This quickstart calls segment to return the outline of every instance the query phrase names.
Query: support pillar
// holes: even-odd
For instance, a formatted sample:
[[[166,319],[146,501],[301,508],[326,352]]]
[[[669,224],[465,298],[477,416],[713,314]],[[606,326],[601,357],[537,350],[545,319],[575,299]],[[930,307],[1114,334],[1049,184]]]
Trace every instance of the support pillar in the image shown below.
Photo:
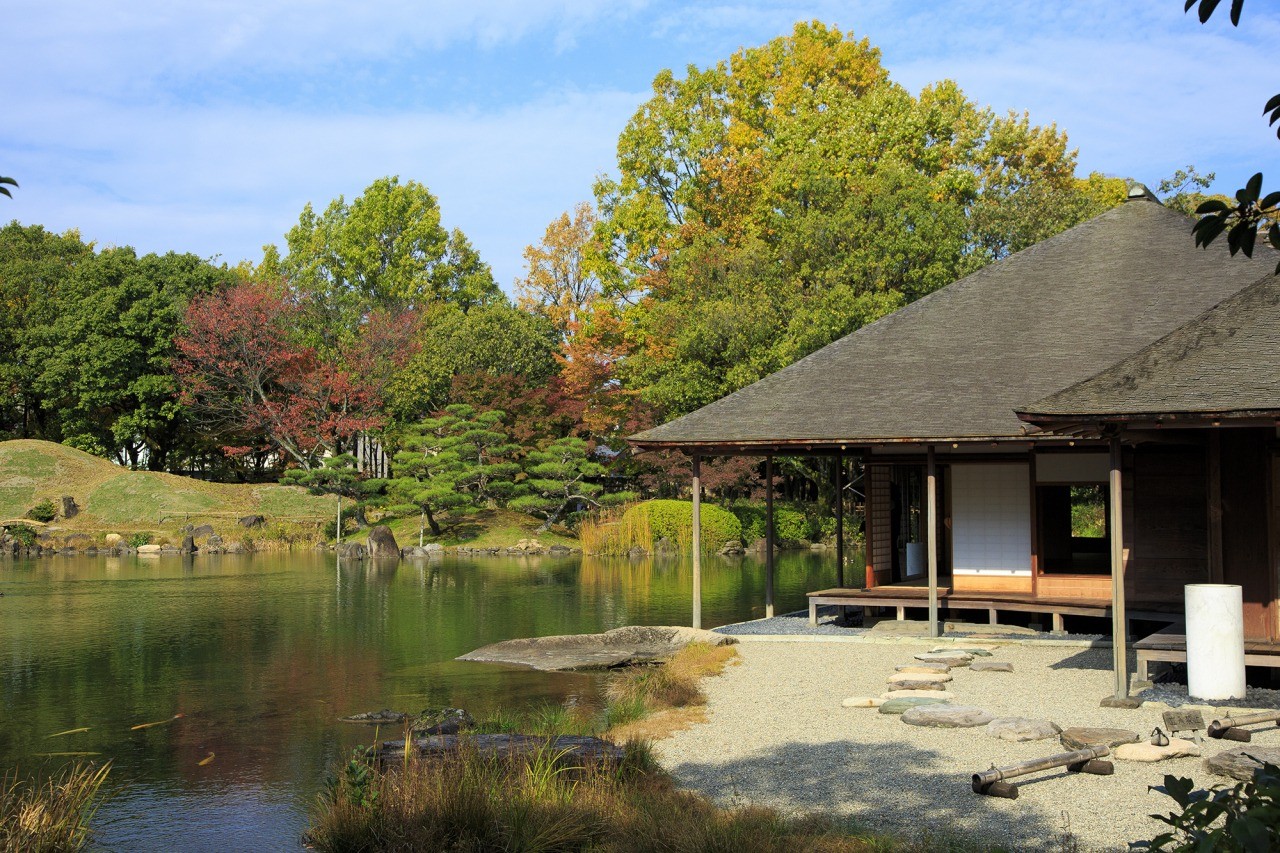
[[[844,588],[844,565],[845,561],[844,540],[844,487],[845,461],[843,451],[837,451],[836,460],[835,482],[836,498],[835,508],[836,522],[836,557],[837,561],[836,578],[838,588]]]
[[[1113,635],[1113,665],[1115,681],[1115,699],[1125,699],[1128,695],[1127,646],[1127,623],[1125,609],[1123,530],[1122,448],[1120,438],[1117,434],[1110,439],[1109,508],[1109,525],[1112,585]]]
[[[929,629],[931,638],[938,638],[940,633],[938,615],[939,606],[938,595],[937,493],[937,485],[935,447],[930,444],[927,448],[927,488],[925,517],[927,549],[929,608]]]
[[[700,455],[695,453],[692,457],[692,550],[693,581],[692,602],[692,628],[702,629],[701,537],[700,510],[701,506]]]
[[[766,567],[765,590],[765,618],[772,618],[774,614],[774,585],[775,547],[773,495],[774,491],[774,469],[773,458],[770,454],[766,459]]]

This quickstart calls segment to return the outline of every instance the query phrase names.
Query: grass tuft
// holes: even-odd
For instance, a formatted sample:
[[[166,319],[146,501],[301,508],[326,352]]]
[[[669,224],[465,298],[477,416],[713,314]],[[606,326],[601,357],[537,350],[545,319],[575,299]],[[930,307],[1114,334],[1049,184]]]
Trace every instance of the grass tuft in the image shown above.
[[[85,848],[90,836],[89,824],[103,798],[102,788],[109,772],[110,763],[99,766],[76,763],[41,783],[20,779],[14,770],[0,780],[0,849],[21,853],[28,851],[77,851]]]
[[[629,742],[619,765],[571,760],[549,748],[530,756],[482,754],[465,741],[455,753],[429,759],[412,757],[403,769],[398,764],[378,769],[348,766],[315,808],[307,841],[319,851],[461,850],[582,851],[758,851],[769,853],[797,850],[862,851],[885,849],[883,839],[853,834],[839,824],[814,818],[789,819],[768,808],[721,809],[702,797],[676,789],[670,777],[658,769],[646,744]]]

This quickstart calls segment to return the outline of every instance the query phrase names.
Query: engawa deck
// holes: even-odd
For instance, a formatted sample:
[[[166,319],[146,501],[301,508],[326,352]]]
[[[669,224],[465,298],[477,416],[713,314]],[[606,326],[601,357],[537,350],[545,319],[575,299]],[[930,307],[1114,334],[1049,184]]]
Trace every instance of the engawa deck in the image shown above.
[[[955,592],[947,585],[938,587],[939,608],[947,610],[986,610],[990,624],[997,624],[999,611],[1046,613],[1052,616],[1052,631],[1063,631],[1063,615],[1111,617],[1111,603],[1110,599],[1052,598],[1021,593]],[[851,588],[835,588],[808,593],[810,624],[817,624],[817,606],[826,605],[896,608],[898,620],[904,620],[906,608],[928,608],[928,587],[917,583],[879,586],[867,589]],[[1180,616],[1180,608],[1176,605],[1159,602],[1138,602],[1126,609],[1126,618],[1159,621],[1176,621]]]
[[[1187,659],[1185,625],[1181,619],[1133,644],[1137,658],[1135,678],[1141,681],[1149,681],[1149,663],[1154,662],[1176,662],[1185,663]],[[1246,639],[1244,645],[1246,666],[1280,667],[1280,643]]]

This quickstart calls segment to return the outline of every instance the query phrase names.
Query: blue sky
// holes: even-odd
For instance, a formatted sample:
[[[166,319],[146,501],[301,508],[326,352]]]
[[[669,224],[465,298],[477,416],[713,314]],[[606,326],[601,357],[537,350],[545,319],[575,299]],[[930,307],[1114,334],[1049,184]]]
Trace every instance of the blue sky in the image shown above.
[[[1261,116],[1262,104],[1280,89],[1272,48],[1280,42],[1280,1],[1248,0],[1240,28],[1231,28],[1224,9],[1206,26],[1182,12],[1182,0],[1150,0],[682,3],[659,0],[471,0],[467,2],[274,2],[270,0],[18,2],[6,5],[7,39],[0,60],[4,120],[0,130],[0,172],[22,183],[13,200],[0,199],[0,214],[59,231],[74,227],[99,245],[133,245],[141,252],[188,251],[226,261],[258,260],[264,243],[280,243],[307,200],[320,209],[341,193],[351,199],[376,178],[390,173],[425,183],[439,198],[446,226],[464,229],[507,290],[522,270],[521,253],[557,214],[590,197],[594,176],[613,170],[616,138],[647,93],[658,70],[710,63],[789,31],[796,20],[818,19],[871,39],[894,79],[914,91],[941,78],[955,79],[971,99],[999,110],[1028,110],[1038,123],[1056,122],[1078,149],[1081,174],[1095,170],[1154,183],[1189,163],[1218,175],[1217,190],[1233,190],[1257,169],[1270,173],[1267,188],[1280,186],[1279,144]]]

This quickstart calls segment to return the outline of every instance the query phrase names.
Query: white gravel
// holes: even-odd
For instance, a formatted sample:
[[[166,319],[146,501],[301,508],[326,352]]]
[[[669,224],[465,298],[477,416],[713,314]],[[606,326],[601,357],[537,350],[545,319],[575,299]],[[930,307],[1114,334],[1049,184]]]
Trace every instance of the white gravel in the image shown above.
[[[826,812],[853,817],[866,826],[910,837],[961,833],[979,841],[1030,850],[1069,849],[1072,835],[1083,850],[1125,850],[1130,841],[1152,838],[1166,827],[1147,815],[1169,812],[1173,800],[1147,789],[1168,773],[1192,777],[1201,786],[1227,781],[1203,771],[1201,758],[1183,758],[1152,764],[1117,762],[1114,776],[1078,775],[1055,769],[1020,778],[1018,801],[979,796],[970,790],[970,775],[976,771],[1064,751],[1057,740],[1017,743],[990,738],[982,729],[936,729],[904,725],[898,717],[840,704],[848,696],[879,696],[895,666],[932,647],[926,641],[879,643],[805,637],[803,642],[754,638],[738,646],[741,663],[703,684],[709,699],[709,721],[656,743],[657,756],[683,786],[700,791],[724,805],[764,804],[793,813]],[[1104,726],[1130,729],[1146,736],[1159,724],[1164,706],[1124,710],[1099,707],[1099,699],[1111,692],[1110,649],[1054,648],[1006,644],[991,659],[1012,662],[1014,673],[953,671],[955,703],[983,707],[997,716],[1046,717],[1061,726]],[[1256,744],[1280,747],[1280,728],[1264,728],[1253,736]],[[1205,755],[1240,744],[1205,740]]]

